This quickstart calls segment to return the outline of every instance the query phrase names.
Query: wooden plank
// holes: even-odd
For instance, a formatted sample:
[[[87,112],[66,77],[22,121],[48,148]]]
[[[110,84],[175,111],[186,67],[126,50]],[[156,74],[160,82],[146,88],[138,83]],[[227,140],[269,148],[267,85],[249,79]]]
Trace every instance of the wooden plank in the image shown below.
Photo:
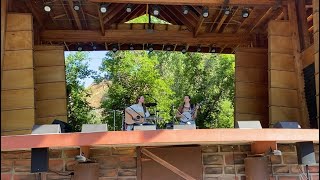
[[[269,105],[273,106],[277,106],[292,107],[298,108],[299,107],[298,100],[298,94],[297,90],[293,90],[277,88],[270,88],[269,91]]]
[[[290,23],[289,21],[281,20],[270,20],[268,24],[268,36],[285,36],[290,37],[292,36],[292,32],[290,27]]]
[[[8,13],[7,18],[7,31],[32,31],[33,29],[33,27],[32,14],[24,13]]]
[[[303,68],[304,68],[313,63],[314,63],[314,46],[312,45],[310,46],[301,53],[301,59]]]
[[[314,45],[315,53],[319,52],[319,32],[315,32],[317,33],[314,33]]]
[[[52,124],[52,122],[56,119],[66,122],[67,122],[67,116],[65,115],[63,116],[54,116],[50,117],[38,118],[35,119],[35,124],[39,125],[46,124]]]
[[[48,66],[63,66],[65,65],[64,58],[64,51],[62,50],[50,50],[46,51],[34,51],[34,63],[35,67]]]
[[[298,108],[278,107],[280,106],[270,106],[269,109],[269,120],[272,125],[280,121],[291,121],[298,122],[298,121],[300,118],[300,113]]]
[[[13,90],[1,91],[1,96],[2,94],[1,101],[1,110],[8,110],[19,109],[30,108],[34,108],[34,89],[23,89],[19,90]]]
[[[249,47],[251,48],[245,47],[240,47],[242,48],[237,48],[237,52],[241,52],[254,53],[263,54],[268,53],[268,49],[264,48],[260,48],[254,47],[256,48]]]
[[[295,67],[293,58],[294,58],[292,54],[275,53],[271,52],[270,54],[269,52],[269,66],[268,64],[269,70],[276,70],[291,71],[295,71]]]
[[[235,97],[239,97],[256,98],[261,98],[263,99],[268,98],[268,85],[266,84],[260,84],[250,83],[236,82],[236,93]]]
[[[235,78],[236,82],[250,82],[263,83],[267,83],[268,81],[268,71],[263,69],[256,69],[250,68],[236,67],[235,72],[236,77]]]
[[[32,49],[33,47],[33,35],[32,31],[16,31],[12,32],[6,32],[5,50],[21,50]]]
[[[174,0],[176,1],[168,0],[88,0],[91,2],[100,2],[119,3],[125,3],[144,4],[156,4],[175,5],[201,5],[206,6],[204,5],[209,5],[213,6],[214,5],[221,6],[226,1],[222,0]],[[228,5],[248,5],[252,6],[257,5],[267,5],[271,6],[277,3],[277,1],[275,0],[258,0],[260,1],[252,0],[233,0],[228,3]]]
[[[319,73],[319,52],[314,54],[315,58],[315,74],[318,73]]]
[[[293,53],[292,38],[291,36],[275,36],[273,35],[268,37],[268,43],[269,53],[278,53],[291,54]]]
[[[7,136],[20,135],[24,135],[31,134],[32,130],[33,129],[28,129],[30,130],[20,130],[10,131],[10,130],[7,132],[1,132],[1,136]]]
[[[310,35],[308,30],[308,26],[306,10],[305,5],[306,7],[306,2],[304,1],[296,1],[297,10],[298,20],[297,19],[299,30],[299,34],[301,41],[300,40],[302,49],[305,49],[309,47],[310,45]]]
[[[24,129],[28,128],[32,129],[32,128],[35,123],[35,109],[19,109],[21,110],[3,111],[1,113],[1,118],[3,122],[2,125],[2,129],[5,130]]]
[[[46,83],[36,84],[36,100],[42,100],[55,99],[66,98],[66,83],[64,82],[56,82],[54,83]]]
[[[52,100],[46,100],[36,101],[36,118],[48,117],[57,116],[62,116],[67,115],[67,104],[66,99],[56,99]]]
[[[235,112],[237,113],[254,114],[267,114],[268,110],[268,105],[267,101],[265,102],[258,101],[255,99],[239,98],[235,98]]]
[[[189,180],[196,180],[193,177],[177,168],[171,164],[157,156],[151,152],[144,148],[143,149],[142,147],[141,152],[147,156],[160,164],[170,170],[174,173],[178,175],[184,179]]]
[[[82,25],[79,17],[78,12],[73,9],[73,2],[72,0],[68,0],[67,3],[69,5],[69,9],[71,10],[73,16],[73,20],[74,20],[77,26],[77,29],[82,29]]]
[[[41,51],[56,50],[60,50],[64,51],[64,46],[52,45],[35,45],[34,47],[34,51]]]
[[[4,71],[3,74],[2,85],[1,89],[3,90],[16,89],[21,89],[30,88],[28,89],[34,88],[34,70],[32,69],[25,69],[21,70],[14,70]]]
[[[4,53],[5,47],[4,49],[5,41],[6,24],[7,17],[6,19],[7,15],[7,0],[2,0],[1,3],[1,78],[2,76],[3,65],[4,59]],[[2,78],[1,79],[2,81]]]
[[[317,73],[316,75],[315,73],[315,78],[316,90],[317,94],[316,92],[317,96],[319,93],[319,73]]]
[[[256,68],[260,68],[267,69],[268,67],[268,54],[266,53],[264,54],[256,53],[238,52],[238,50],[235,54],[235,65],[238,67],[245,67]]]
[[[319,32],[319,11],[314,13],[313,14],[313,31],[314,33]]]
[[[121,43],[132,43],[132,42],[160,44],[188,44],[193,45],[218,43],[225,44],[244,44],[249,45],[251,41],[252,37],[247,34],[236,33],[232,34],[210,33],[199,34],[196,39],[193,37],[193,33],[188,31],[179,31],[179,33],[176,31],[154,31],[154,33],[150,33],[145,30],[108,30],[104,36],[102,36],[100,31],[80,30],[46,30],[41,32],[40,36],[43,41],[55,41],[78,42],[103,42],[112,43],[116,42]]]
[[[63,66],[54,66],[52,67],[40,67],[36,68],[35,73],[36,73],[35,80],[36,78],[36,83],[41,83],[56,82],[65,81],[65,67]]]
[[[269,73],[269,87],[274,88],[272,87],[280,88],[297,89],[298,87],[298,83],[296,79],[296,74],[295,72],[285,71],[270,70]]]
[[[5,51],[4,54],[3,70],[9,70],[22,69],[33,68],[33,51],[31,50],[20,50],[18,51]]]

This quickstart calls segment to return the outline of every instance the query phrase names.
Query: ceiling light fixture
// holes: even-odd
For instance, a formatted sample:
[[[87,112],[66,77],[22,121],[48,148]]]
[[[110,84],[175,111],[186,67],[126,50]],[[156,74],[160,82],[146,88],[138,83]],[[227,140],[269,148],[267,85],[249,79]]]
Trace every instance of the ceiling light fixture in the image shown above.
[[[184,54],[186,53],[186,47],[182,47],[184,48],[180,51]]]
[[[197,52],[200,52],[201,51],[201,47],[200,46],[197,48]]]
[[[50,12],[51,11],[51,7],[49,5],[45,5],[44,8],[45,13],[46,12]]]
[[[79,11],[80,9],[80,5],[78,1],[74,1],[73,4],[74,5],[73,8],[75,11]]]
[[[129,48],[130,50],[134,50],[134,48],[133,44],[130,44]]]
[[[107,5],[105,3],[101,3],[103,4],[100,4],[100,12],[102,13],[106,13],[107,11]]]
[[[209,12],[207,7],[204,7],[202,13],[203,17],[206,18],[209,16]]]
[[[248,8],[244,8],[242,11],[242,17],[245,18],[249,17],[250,13],[249,14],[249,9]]]
[[[112,47],[112,50],[114,53],[118,51],[117,45],[114,44]]]
[[[185,15],[189,13],[189,7],[187,6],[183,6],[182,10],[184,15]]]
[[[131,11],[132,13],[132,5],[130,4],[128,4],[126,8],[126,12],[130,13]]]
[[[77,48],[78,51],[82,51],[84,49],[79,45]]]
[[[152,44],[149,44],[148,48],[149,52],[152,52],[154,49]]]
[[[216,51],[217,51],[215,47],[212,47],[210,52],[212,53],[216,53]]]
[[[225,7],[224,9],[224,13],[225,15],[229,15],[231,13],[231,9],[230,11],[229,7]]]
[[[171,51],[171,48],[169,44],[166,48],[167,51]]]
[[[160,10],[159,6],[154,6],[153,9],[153,15],[158,16],[160,14]]]

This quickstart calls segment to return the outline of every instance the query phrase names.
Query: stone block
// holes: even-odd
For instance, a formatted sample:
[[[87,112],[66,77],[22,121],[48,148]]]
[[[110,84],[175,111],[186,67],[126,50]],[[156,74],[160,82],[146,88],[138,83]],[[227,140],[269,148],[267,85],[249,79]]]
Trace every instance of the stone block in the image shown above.
[[[289,173],[289,167],[287,166],[273,166],[273,172],[274,174],[285,173]]]
[[[100,169],[99,172],[99,177],[117,177],[118,171],[118,169]]]
[[[113,169],[118,168],[119,162],[119,158],[110,156],[111,157],[105,157],[96,159],[96,160],[99,164],[100,169]]]
[[[281,151],[282,152],[296,152],[296,148],[295,145],[291,144],[277,144],[277,149]]]
[[[111,154],[111,148],[93,148],[95,149],[90,149],[89,157],[95,157],[106,156],[110,156]]]
[[[14,163],[14,171],[17,172],[31,172],[31,160],[15,160]]]
[[[283,157],[283,163],[286,164],[298,164],[298,159],[296,154],[284,154]]]
[[[224,169],[224,173],[227,174],[235,174],[235,170],[233,166],[225,166]]]
[[[11,160],[1,160],[1,173],[4,172],[11,172],[13,167],[13,161]]]
[[[251,145],[240,145],[240,151],[243,152],[251,152]]]
[[[27,173],[29,174],[14,174],[13,177],[14,180],[36,180],[36,176],[33,174]],[[49,180],[48,178],[47,180]]]
[[[62,150],[56,149],[50,149],[49,152],[49,158],[61,158],[62,156]]]
[[[282,162],[281,156],[271,155],[270,157],[272,164],[281,164]]]
[[[64,163],[62,159],[50,159],[49,162],[49,170],[59,172],[59,171],[63,171],[64,165]]]
[[[221,145],[220,147],[220,151],[223,152],[234,152],[232,151],[236,152],[239,152],[239,146],[237,145]]]
[[[203,164],[206,165],[222,165],[224,164],[223,160],[223,156],[221,155],[220,155],[204,154],[203,157]]]
[[[218,152],[218,148],[219,149],[217,145],[212,145],[214,146],[211,145],[209,146],[202,146],[202,153],[213,153]]]
[[[120,160],[119,167],[123,169],[129,169],[136,168],[137,164],[135,163],[137,162],[135,157],[120,157],[119,160]]]
[[[137,174],[136,169],[119,169],[118,174],[118,176],[136,176]]]
[[[112,148],[112,155],[126,155],[136,157],[136,148],[122,148],[118,147],[120,148]]]
[[[62,157],[67,158],[74,158],[78,155],[80,154],[80,148],[76,148],[78,149],[67,149],[63,150],[63,154],[64,156]]]
[[[240,164],[244,164],[244,159],[248,156],[245,154],[234,154],[234,158],[232,152],[231,154],[226,154],[225,157],[225,162],[227,165]]]
[[[66,171],[74,171],[74,166],[79,163],[74,159],[68,159],[66,160],[65,161],[65,167]]]

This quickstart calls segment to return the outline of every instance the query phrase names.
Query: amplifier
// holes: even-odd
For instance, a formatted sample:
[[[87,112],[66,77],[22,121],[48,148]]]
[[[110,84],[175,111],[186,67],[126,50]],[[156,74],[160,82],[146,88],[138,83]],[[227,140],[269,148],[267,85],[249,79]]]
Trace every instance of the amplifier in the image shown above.
[[[134,131],[141,130],[156,130],[156,125],[143,125],[139,126],[134,126]]]
[[[196,129],[196,125],[194,124],[188,124],[184,125],[173,125],[173,129],[175,130],[182,129],[190,130],[191,129]]]

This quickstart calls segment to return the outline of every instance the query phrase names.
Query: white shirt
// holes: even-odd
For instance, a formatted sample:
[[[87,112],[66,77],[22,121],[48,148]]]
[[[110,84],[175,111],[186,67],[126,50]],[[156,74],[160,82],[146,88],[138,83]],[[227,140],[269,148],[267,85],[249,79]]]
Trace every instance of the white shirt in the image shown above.
[[[149,117],[150,115],[149,111],[147,109],[145,113],[143,107],[143,106],[139,104],[134,104],[130,106],[129,109],[131,109],[132,111],[132,109],[138,113],[142,115],[144,114],[144,117]]]

